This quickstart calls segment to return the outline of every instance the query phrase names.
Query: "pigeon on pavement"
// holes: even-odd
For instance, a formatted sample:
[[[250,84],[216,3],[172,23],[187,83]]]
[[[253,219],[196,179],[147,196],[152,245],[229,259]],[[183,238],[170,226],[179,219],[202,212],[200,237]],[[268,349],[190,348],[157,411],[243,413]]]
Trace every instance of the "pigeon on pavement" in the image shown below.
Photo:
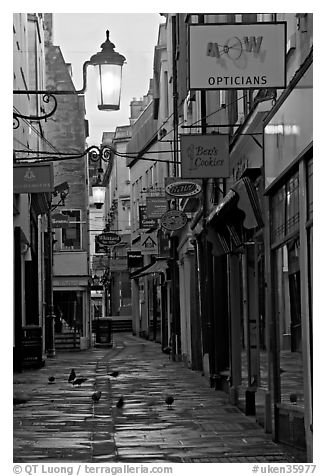
[[[77,385],[79,386],[87,380],[87,378],[81,377],[77,378],[76,377],[72,383],[74,386]]]
[[[117,408],[122,408],[124,404],[124,400],[122,396],[121,395],[116,405]]]
[[[92,394],[92,398],[94,402],[98,402],[100,400],[101,396],[101,391],[97,391]]]
[[[55,377],[54,376],[50,376],[49,378],[48,376],[48,382],[49,384],[53,384],[55,381]]]
[[[168,397],[167,395],[165,401],[169,408],[173,403],[174,401],[174,397],[172,395],[168,395]]]
[[[115,378],[118,377],[119,373],[118,371],[114,371],[110,373],[109,374],[109,375]]]
[[[297,395],[295,393],[291,393],[289,397],[291,403],[297,403]]]
[[[76,374],[74,370],[75,369],[72,369],[69,376],[68,381],[69,383],[73,382],[76,378]]]

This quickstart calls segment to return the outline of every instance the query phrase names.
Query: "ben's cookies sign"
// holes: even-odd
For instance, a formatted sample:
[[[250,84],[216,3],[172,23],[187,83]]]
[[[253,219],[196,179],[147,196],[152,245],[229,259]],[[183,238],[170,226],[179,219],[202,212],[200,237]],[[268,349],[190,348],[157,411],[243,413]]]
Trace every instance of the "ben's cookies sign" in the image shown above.
[[[181,153],[181,174],[182,178],[224,178],[229,177],[229,139],[227,134],[209,134],[207,135],[180,135]]]

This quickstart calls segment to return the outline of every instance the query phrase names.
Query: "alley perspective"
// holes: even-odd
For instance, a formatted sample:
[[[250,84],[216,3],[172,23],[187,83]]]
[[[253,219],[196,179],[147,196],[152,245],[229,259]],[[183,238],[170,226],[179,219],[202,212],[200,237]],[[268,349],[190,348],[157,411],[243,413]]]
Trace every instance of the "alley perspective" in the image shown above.
[[[13,170],[13,232],[10,247],[13,251],[13,338],[5,336],[13,352],[13,461],[37,461],[225,463],[236,462],[315,463],[313,411],[313,326],[313,13],[13,13]]]
[[[201,374],[186,368],[182,362],[175,362],[159,350],[159,344],[132,336],[129,332],[114,335],[114,346],[110,349],[95,349],[78,353],[63,353],[41,370],[30,370],[14,377],[14,395],[25,402],[14,406],[14,462],[40,461],[45,462],[102,462],[145,463],[189,462],[200,463],[247,462],[301,462],[302,457],[273,442],[253,417],[246,416],[229,402],[225,392],[212,390]],[[80,384],[69,380],[72,365]]]

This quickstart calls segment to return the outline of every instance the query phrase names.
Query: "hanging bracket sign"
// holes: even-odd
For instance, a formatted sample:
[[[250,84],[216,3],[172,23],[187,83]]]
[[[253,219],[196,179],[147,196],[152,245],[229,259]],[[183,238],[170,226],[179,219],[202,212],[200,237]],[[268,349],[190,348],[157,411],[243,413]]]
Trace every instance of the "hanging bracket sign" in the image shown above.
[[[110,246],[118,244],[121,240],[121,238],[118,234],[106,232],[99,235],[97,235],[96,239],[99,243],[103,245]]]
[[[161,225],[168,230],[172,231],[177,230],[182,228],[186,225],[187,221],[187,216],[184,212],[177,210],[168,210],[161,218]]]
[[[181,156],[181,174],[183,178],[225,178],[229,177],[229,137],[225,134],[221,134],[191,135],[185,134],[180,136]]]
[[[165,177],[165,191],[167,195],[177,198],[183,198],[195,196],[201,192],[201,187],[200,183],[193,180],[187,180],[179,178],[171,177]]]
[[[189,25],[188,76],[190,90],[245,89],[275,88],[280,89],[286,87],[286,22],[258,22],[260,23],[210,24],[195,24]]]

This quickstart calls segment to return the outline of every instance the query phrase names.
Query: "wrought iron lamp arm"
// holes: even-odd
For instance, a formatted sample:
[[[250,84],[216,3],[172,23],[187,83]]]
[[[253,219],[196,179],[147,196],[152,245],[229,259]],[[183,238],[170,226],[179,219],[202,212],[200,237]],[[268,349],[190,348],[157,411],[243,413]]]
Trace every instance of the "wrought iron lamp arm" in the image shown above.
[[[102,160],[107,163],[111,160],[111,153],[115,153],[115,149],[108,145],[100,147],[93,145],[86,149],[82,152],[78,153],[56,152],[41,151],[25,150],[16,150],[16,155],[17,153],[32,154],[38,154],[37,156],[29,159],[28,157],[20,158],[15,157],[14,163],[27,162],[33,161],[34,162],[44,162],[56,160],[69,160],[82,158],[88,155],[92,162],[98,162]]]
[[[89,60],[83,63],[83,85],[82,89],[78,90],[54,90],[50,89],[46,90],[15,90],[14,89],[13,94],[20,95],[69,95],[84,94],[86,90],[87,84],[87,69],[88,65],[93,64]]]
[[[75,95],[84,94],[86,90],[87,84],[87,66],[92,63],[90,61],[86,61],[83,65],[83,84],[82,89],[78,90],[14,90],[13,93],[15,95],[43,95],[43,101],[48,104],[51,99],[54,103],[52,110],[43,115],[30,115],[22,114],[18,112],[13,112],[13,116],[14,122],[13,128],[16,129],[18,128],[20,123],[19,119],[24,119],[34,121],[38,121],[47,119],[55,113],[57,109],[57,102],[56,95]]]

